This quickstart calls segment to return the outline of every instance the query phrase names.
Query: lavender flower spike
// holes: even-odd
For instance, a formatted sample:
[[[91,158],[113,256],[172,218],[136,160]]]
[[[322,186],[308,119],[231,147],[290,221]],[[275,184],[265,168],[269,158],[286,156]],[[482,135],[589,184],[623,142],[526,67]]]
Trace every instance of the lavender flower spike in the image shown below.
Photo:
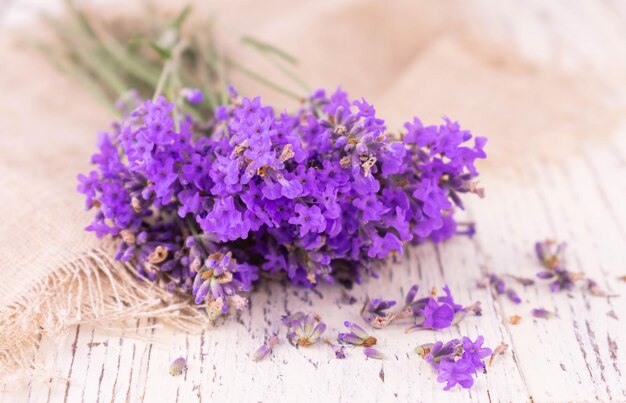
[[[247,301],[241,294],[250,291],[262,273],[308,288],[341,280],[357,282],[365,276],[376,277],[388,257],[401,253],[407,243],[440,242],[460,233],[454,210],[463,208],[463,194],[481,194],[475,162],[486,157],[486,139],[472,134],[447,118],[437,125],[425,126],[416,118],[406,123],[398,139],[392,137],[374,107],[363,100],[352,100],[340,88],[329,95],[323,90],[316,91],[294,113],[282,112],[262,103],[260,97],[248,98],[229,90],[231,99],[213,110],[192,106],[203,102],[203,93],[187,87],[170,100],[162,96],[139,103],[98,140],[98,150],[92,157],[93,171],[78,177],[78,191],[85,195],[86,208],[94,210],[92,223],[86,228],[100,238],[111,235],[119,245],[115,258],[132,266],[138,277],[173,291],[193,294],[198,304],[204,304],[210,320],[228,312],[230,308],[243,309]],[[406,294],[410,309],[401,314],[423,314],[424,327],[443,328],[460,312],[450,300],[413,301],[417,286]],[[309,318],[299,318],[300,325],[293,328],[294,337],[304,345],[317,341],[325,326]],[[368,307],[367,322],[382,327],[398,316],[388,312],[392,302],[380,300]],[[181,108],[201,114],[186,114]]]

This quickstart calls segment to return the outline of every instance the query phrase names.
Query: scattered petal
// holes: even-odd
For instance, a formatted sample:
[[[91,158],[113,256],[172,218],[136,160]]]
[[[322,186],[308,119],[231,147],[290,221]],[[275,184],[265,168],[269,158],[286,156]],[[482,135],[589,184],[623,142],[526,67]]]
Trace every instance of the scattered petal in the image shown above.
[[[171,363],[169,370],[170,375],[174,376],[178,376],[182,374],[187,368],[187,363],[185,359],[186,358],[180,357],[176,359]]]
[[[384,354],[378,350],[374,348],[370,347],[365,347],[363,350],[366,357],[380,360],[384,359]]]
[[[508,349],[508,344],[502,342],[494,349],[489,361],[489,365],[491,368],[494,359],[496,356],[504,354]]]
[[[276,333],[274,334],[253,354],[253,361],[257,362],[263,359],[269,355],[273,351],[273,347],[280,343]]]
[[[534,317],[539,318],[546,319],[550,319],[556,316],[556,314],[552,312],[542,308],[533,308],[531,312]]]
[[[509,322],[514,325],[518,325],[522,318],[522,317],[518,315],[513,315],[509,317]]]

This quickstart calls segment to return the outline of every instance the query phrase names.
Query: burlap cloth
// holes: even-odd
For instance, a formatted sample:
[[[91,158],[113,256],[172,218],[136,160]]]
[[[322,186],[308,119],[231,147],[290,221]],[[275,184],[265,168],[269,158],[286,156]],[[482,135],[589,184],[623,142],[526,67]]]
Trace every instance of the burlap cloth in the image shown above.
[[[603,139],[619,121],[624,102],[623,86],[626,55],[624,10],[585,1],[573,7],[571,1],[535,7],[519,2],[435,2],[365,1],[252,1],[212,3],[212,12],[218,16],[218,30],[223,46],[236,57],[268,77],[280,76],[268,63],[233,43],[233,32],[249,33],[278,45],[300,59],[298,73],[311,85],[332,88],[340,84],[355,97],[363,96],[375,105],[392,130],[400,130],[402,122],[417,113],[425,122],[436,122],[443,114],[455,118],[476,133],[490,137],[489,158],[482,171],[494,174],[506,164],[523,164],[525,154],[541,154],[554,159],[583,147],[586,141]],[[33,369],[33,346],[42,335],[56,335],[74,324],[150,316],[188,327],[200,326],[201,318],[179,300],[149,285],[137,283],[92,234],[83,231],[91,216],[83,210],[83,200],[76,192],[76,173],[88,170],[87,160],[94,150],[96,132],[108,128],[110,118],[104,108],[76,83],[54,70],[40,54],[19,44],[18,38],[33,29],[3,32],[0,36],[0,230],[0,376]],[[244,94],[263,94],[266,101],[289,108],[293,103],[241,76],[234,79]],[[208,7],[196,7],[196,20],[207,15]]]

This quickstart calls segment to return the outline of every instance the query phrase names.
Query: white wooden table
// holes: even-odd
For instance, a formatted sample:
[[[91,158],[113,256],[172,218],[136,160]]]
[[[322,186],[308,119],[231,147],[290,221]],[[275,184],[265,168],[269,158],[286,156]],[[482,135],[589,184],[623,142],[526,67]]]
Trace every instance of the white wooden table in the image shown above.
[[[481,178],[488,195],[485,200],[469,200],[466,219],[476,221],[478,232],[474,239],[458,238],[438,246],[427,244],[411,250],[385,271],[379,280],[371,280],[349,292],[359,301],[353,305],[343,304],[340,287],[323,286],[314,291],[267,283],[251,296],[250,310],[198,335],[181,334],[169,329],[155,328],[152,321],[129,324],[125,332],[82,326],[74,329],[62,340],[42,339],[37,350],[56,375],[49,380],[33,380],[27,384],[0,384],[0,402],[104,402],[115,401],[146,402],[237,401],[252,402],[334,401],[349,402],[412,401],[626,401],[626,282],[617,278],[626,275],[626,127],[554,162],[533,155],[515,164],[488,167]],[[366,296],[401,299],[412,283],[419,283],[423,291],[448,284],[459,302],[467,304],[479,299],[483,307],[483,316],[468,318],[457,327],[438,332],[428,331],[406,334],[402,325],[373,332],[387,358],[381,361],[365,359],[360,350],[349,350],[346,360],[336,360],[331,350],[323,345],[297,349],[283,342],[268,359],[255,364],[250,357],[268,335],[278,330],[283,337],[286,331],[279,321],[282,314],[300,310],[317,312],[328,325],[326,336],[335,336],[346,319],[360,324],[359,311]],[[505,298],[494,299],[490,291],[476,288],[476,281],[487,273],[512,274],[532,278],[539,267],[533,252],[534,241],[552,238],[569,242],[567,258],[569,268],[591,277],[614,298],[595,297],[580,290],[552,294],[544,283],[526,288],[515,286],[524,302],[516,306]],[[478,374],[474,389],[443,392],[428,364],[412,351],[421,343],[481,334],[491,348],[503,341],[511,346],[506,354],[496,358],[486,374]],[[180,356],[187,358],[188,369],[183,376],[171,377],[168,372],[171,361]],[[539,306],[556,312],[558,316],[551,320],[534,319],[529,312]],[[517,326],[508,321],[513,314],[523,317]]]
[[[62,341],[42,340],[39,347],[60,378],[48,383],[32,382],[24,389],[5,384],[0,395],[4,402],[115,401],[177,402],[202,401],[406,401],[626,401],[626,339],[624,326],[626,283],[617,279],[626,273],[626,132],[621,132],[608,143],[597,146],[556,166],[531,158],[523,172],[515,168],[487,173],[483,179],[489,193],[486,200],[469,203],[468,217],[478,222],[478,235],[473,239],[459,238],[439,246],[427,244],[411,251],[380,278],[350,292],[359,300],[355,305],[342,305],[339,287],[325,287],[312,291],[273,284],[252,295],[251,310],[195,337],[165,329],[140,330],[141,339],[127,336],[146,323],[131,324],[127,333],[118,334],[88,327],[78,327]],[[286,332],[280,323],[280,315],[299,310],[316,311],[328,325],[327,336],[341,330],[344,319],[359,322],[359,311],[365,296],[401,297],[411,283],[419,283],[425,291],[448,283],[459,302],[482,301],[484,316],[468,318],[457,327],[439,332],[425,331],[405,335],[402,325],[373,332],[387,358],[381,361],[366,360],[359,350],[349,350],[346,360],[337,360],[324,344],[298,350],[285,343],[276,347],[272,357],[255,364],[250,356],[271,331]],[[518,289],[524,302],[517,306],[504,298],[494,300],[489,291],[476,288],[475,281],[489,271],[532,277],[539,267],[533,253],[533,242],[548,237],[569,241],[568,264],[573,271],[583,271],[616,298],[595,297],[579,290],[552,294],[545,284]],[[495,346],[502,341],[510,345],[510,351],[494,360],[486,375],[479,374],[474,389],[443,392],[429,366],[412,351],[418,344],[466,335],[472,337],[482,333],[488,345]],[[170,361],[180,356],[187,358],[189,369],[183,376],[173,377],[168,374]],[[529,311],[538,306],[557,312],[558,317],[550,320],[534,319]],[[509,317],[517,314],[523,318],[518,325],[509,324]]]

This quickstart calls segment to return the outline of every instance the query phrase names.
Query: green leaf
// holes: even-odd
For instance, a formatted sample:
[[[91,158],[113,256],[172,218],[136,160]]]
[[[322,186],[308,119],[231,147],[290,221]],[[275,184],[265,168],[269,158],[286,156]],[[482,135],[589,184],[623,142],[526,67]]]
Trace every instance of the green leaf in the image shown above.
[[[273,54],[290,63],[294,65],[298,63],[296,58],[283,50],[275,46],[260,40],[247,35],[243,35],[240,39],[242,43],[250,46],[262,52]]]
[[[171,24],[172,27],[178,30],[179,30],[182,25],[187,18],[193,8],[189,5],[186,5],[183,9]]]
[[[172,54],[170,50],[160,46],[156,43],[155,42],[151,42],[150,44],[151,48],[155,50],[159,55],[162,59],[166,60],[171,59],[172,55]]]

